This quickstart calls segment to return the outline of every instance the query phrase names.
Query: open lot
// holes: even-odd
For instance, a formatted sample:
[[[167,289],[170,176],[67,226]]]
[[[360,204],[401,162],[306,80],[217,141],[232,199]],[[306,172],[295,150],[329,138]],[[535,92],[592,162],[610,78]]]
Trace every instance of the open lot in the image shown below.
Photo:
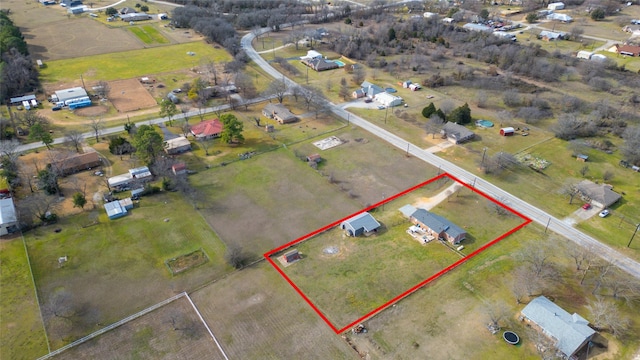
[[[223,360],[224,358],[202,322],[186,297],[182,297],[155,310],[81,344],[56,355],[52,359],[67,359],[130,358],[154,360],[159,359],[200,359]]]
[[[359,318],[368,316],[372,311],[388,306],[388,302],[412,288],[427,281],[436,280],[433,276],[495,239],[523,224],[523,219],[512,214],[499,216],[491,208],[489,201],[467,188],[462,188],[431,210],[458,225],[469,233],[463,242],[464,248],[461,252],[454,251],[455,246],[435,241],[423,245],[405,232],[413,224],[398,211],[402,206],[410,204],[417,208],[422,207],[438,191],[445,192],[443,185],[450,186],[451,182],[435,181],[377,207],[371,214],[382,224],[382,228],[370,236],[348,237],[338,226],[291,245],[301,253],[302,260],[286,266],[277,261],[271,263],[281,268],[288,277],[332,323],[336,328],[340,329]],[[281,252],[271,255],[272,259],[283,254]]]
[[[2,296],[0,296],[0,345],[0,359],[17,359],[32,360],[47,353],[47,341],[46,336],[40,315],[24,245],[20,236],[9,238],[4,237],[0,242],[0,287]]]
[[[218,339],[230,359],[337,359],[358,359],[357,354],[317,316],[286,282],[265,262],[260,263],[233,274],[191,294],[192,299]]]
[[[37,228],[26,235],[27,245],[50,341],[53,349],[144,308],[185,290],[194,288],[220,276],[230,269],[223,259],[225,248],[215,234],[184,199],[178,193],[168,193],[143,198],[126,217],[115,220],[108,220],[101,206],[94,210],[89,210],[77,215],[64,217],[55,225]],[[166,260],[193,252],[201,247],[210,261],[198,267],[173,277],[165,264]],[[68,261],[61,268],[57,260],[62,256],[68,256]]]
[[[138,79],[129,79],[125,80],[118,80],[109,82],[110,90],[109,100],[117,110],[119,112],[123,113],[152,107],[157,105],[156,101]]]

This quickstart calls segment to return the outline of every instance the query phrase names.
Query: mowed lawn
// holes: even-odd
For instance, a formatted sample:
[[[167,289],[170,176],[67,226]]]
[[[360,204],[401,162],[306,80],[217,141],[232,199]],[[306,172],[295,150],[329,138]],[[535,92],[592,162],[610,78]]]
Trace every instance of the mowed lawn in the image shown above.
[[[192,289],[218,277],[231,270],[224,260],[225,246],[194,209],[177,193],[164,193],[144,198],[126,217],[109,221],[102,207],[82,214],[61,219],[57,224],[37,229],[27,234],[27,243],[41,303],[45,309],[45,322],[53,349],[185,290]],[[172,277],[165,263],[169,259],[192,252],[202,248],[209,259],[207,263]],[[57,266],[59,256],[68,256],[68,262],[62,267]],[[99,215],[99,224],[90,226],[95,215]],[[64,313],[66,317],[52,316],[53,312]],[[64,299],[64,309],[56,309],[61,303],[60,299]],[[59,233],[53,231],[57,228],[61,229]]]
[[[128,29],[133,33],[142,41],[146,44],[166,44],[170,41],[160,33],[157,28],[151,25],[145,25],[143,26],[132,27]]]
[[[111,80],[124,79],[190,68],[199,65],[202,61],[211,60],[215,62],[224,62],[233,59],[224,49],[216,49],[211,45],[201,41],[195,42],[157,47],[76,58],[48,62],[47,67],[41,70],[41,80],[45,83],[76,81],[81,74],[85,81]],[[187,52],[194,52],[193,56],[188,55]]]
[[[359,359],[357,353],[339,336],[335,334],[280,276],[265,261],[233,274],[191,294],[192,299],[230,359],[351,359]]]
[[[26,253],[21,236],[13,239],[0,241],[0,359],[34,359],[47,353],[46,336],[39,311]]]
[[[339,227],[335,227],[310,239],[293,246],[303,255],[302,260],[285,267],[276,258],[284,252],[272,256],[276,265],[281,267],[290,278],[330,320],[339,329],[365,315],[462,258],[459,254],[438,241],[422,245],[405,232],[413,224],[399,212],[399,208],[408,204],[418,207],[432,191],[440,186],[433,183],[391,201],[371,213],[384,226],[374,235],[362,237],[348,237]],[[448,219],[468,232],[468,237],[461,244],[466,245],[461,254],[468,254],[524,222],[520,217],[512,215],[497,216],[484,198],[468,189],[463,188],[435,207],[431,211]],[[332,248],[335,254],[327,253]]]

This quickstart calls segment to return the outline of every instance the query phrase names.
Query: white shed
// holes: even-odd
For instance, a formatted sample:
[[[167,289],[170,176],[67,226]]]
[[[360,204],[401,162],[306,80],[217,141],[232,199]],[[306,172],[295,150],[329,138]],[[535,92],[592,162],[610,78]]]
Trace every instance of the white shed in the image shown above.
[[[402,98],[385,92],[381,92],[383,93],[379,93],[374,96],[374,100],[381,104],[385,106],[390,107],[398,106],[402,104],[403,100]]]
[[[561,10],[565,8],[565,4],[562,2],[553,2],[555,3],[550,3],[547,8],[547,9],[552,10]]]
[[[588,60],[591,59],[591,58],[593,54],[592,52],[581,50],[580,52],[579,50],[576,56],[576,57],[580,59],[584,59]]]

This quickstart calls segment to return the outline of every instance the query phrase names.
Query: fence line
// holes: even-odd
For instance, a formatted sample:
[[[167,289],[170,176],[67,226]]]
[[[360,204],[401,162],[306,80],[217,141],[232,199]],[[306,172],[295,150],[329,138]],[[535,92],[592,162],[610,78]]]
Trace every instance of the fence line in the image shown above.
[[[81,344],[87,341],[105,333],[130,321],[138,318],[142,316],[182,297],[187,296],[188,298],[186,291],[176,295],[162,301],[137,313],[120,320],[117,322],[77,340],[58,349],[48,354],[37,359],[40,360],[48,359],[68,349]]]
[[[185,293],[185,295],[189,302],[192,306],[194,310],[204,325],[220,351],[226,360],[230,360],[229,359],[215,336],[204,319],[195,305],[192,301],[189,295]]]

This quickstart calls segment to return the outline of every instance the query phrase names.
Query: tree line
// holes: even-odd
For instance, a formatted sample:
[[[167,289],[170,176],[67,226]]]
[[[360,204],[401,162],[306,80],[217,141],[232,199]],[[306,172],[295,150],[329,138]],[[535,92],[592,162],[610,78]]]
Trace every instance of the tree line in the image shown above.
[[[10,18],[7,9],[0,11],[0,103],[7,103],[10,97],[22,95],[26,93],[35,91],[39,86],[38,72],[27,48],[27,44],[19,28],[15,26],[13,22]]]

